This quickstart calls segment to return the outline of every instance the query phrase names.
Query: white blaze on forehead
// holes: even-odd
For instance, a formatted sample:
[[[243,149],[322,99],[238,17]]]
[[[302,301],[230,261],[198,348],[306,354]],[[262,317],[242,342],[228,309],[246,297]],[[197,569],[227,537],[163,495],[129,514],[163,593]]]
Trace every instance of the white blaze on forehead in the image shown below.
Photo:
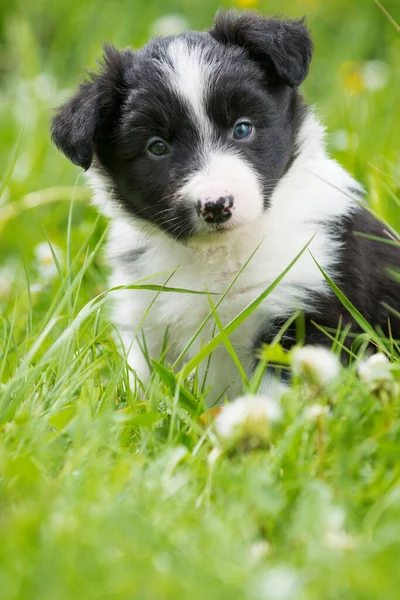
[[[187,106],[203,139],[212,137],[212,126],[206,111],[206,102],[209,90],[210,78],[214,76],[218,68],[217,62],[211,58],[204,48],[194,45],[190,45],[184,39],[176,39],[168,46],[168,60],[162,61],[161,67],[166,73],[175,92]]]
[[[187,178],[177,195],[179,201],[195,206],[198,201],[215,201],[222,197],[231,196],[235,199],[230,224],[241,225],[258,218],[263,213],[263,194],[258,174],[240,153],[220,147],[212,122],[207,113],[206,107],[210,91],[210,84],[218,75],[221,63],[210,55],[208,50],[185,39],[177,38],[168,47],[168,57],[160,63],[160,67],[168,78],[168,83],[185,105],[200,136],[202,156],[197,169]],[[201,229],[202,222],[198,219],[198,225]]]

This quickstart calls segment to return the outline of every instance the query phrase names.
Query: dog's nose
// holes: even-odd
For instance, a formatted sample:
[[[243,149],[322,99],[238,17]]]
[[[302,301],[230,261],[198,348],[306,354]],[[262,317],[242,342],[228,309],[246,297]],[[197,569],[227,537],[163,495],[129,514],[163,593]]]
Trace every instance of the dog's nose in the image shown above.
[[[208,223],[217,223],[215,224],[226,222],[232,215],[232,210],[234,203],[234,199],[232,195],[220,197],[215,201],[208,199],[204,201],[198,200],[197,205],[196,205],[198,214]]]

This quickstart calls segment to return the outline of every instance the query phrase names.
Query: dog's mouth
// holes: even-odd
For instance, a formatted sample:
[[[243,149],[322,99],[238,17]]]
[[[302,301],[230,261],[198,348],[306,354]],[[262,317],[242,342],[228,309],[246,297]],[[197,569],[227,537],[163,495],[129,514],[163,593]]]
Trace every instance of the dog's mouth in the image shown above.
[[[206,224],[187,240],[188,245],[201,247],[208,246],[214,246],[228,243],[232,235],[236,231],[241,228],[241,225],[230,222],[228,223]]]
[[[239,227],[236,223],[236,225],[231,222],[224,223],[210,224],[205,224],[204,229],[200,231],[198,235],[203,235],[207,236],[214,235],[222,235],[227,234],[231,232]]]
[[[220,232],[232,230],[236,227],[230,223],[219,223],[217,224],[211,224],[207,226],[207,227],[208,232]]]

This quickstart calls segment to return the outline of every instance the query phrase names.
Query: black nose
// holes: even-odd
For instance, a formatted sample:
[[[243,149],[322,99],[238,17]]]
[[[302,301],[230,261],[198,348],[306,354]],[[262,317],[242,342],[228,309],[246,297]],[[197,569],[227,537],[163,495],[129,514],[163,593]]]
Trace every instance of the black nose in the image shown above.
[[[208,223],[217,223],[215,224],[226,222],[232,215],[232,208],[234,204],[234,199],[232,195],[221,197],[214,201],[208,199],[205,201],[198,200],[197,205],[196,205],[198,214]]]

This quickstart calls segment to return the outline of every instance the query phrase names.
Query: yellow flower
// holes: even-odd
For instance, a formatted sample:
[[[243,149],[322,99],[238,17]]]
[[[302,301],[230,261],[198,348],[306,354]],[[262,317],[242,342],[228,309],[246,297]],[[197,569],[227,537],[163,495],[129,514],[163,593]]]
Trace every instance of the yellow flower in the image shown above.
[[[250,9],[255,8],[257,7],[259,3],[258,0],[235,0],[235,3],[237,7],[244,9]]]
[[[351,94],[357,95],[365,89],[365,84],[364,79],[361,72],[361,65],[356,61],[345,61],[340,68],[340,72],[343,82],[345,89]]]

